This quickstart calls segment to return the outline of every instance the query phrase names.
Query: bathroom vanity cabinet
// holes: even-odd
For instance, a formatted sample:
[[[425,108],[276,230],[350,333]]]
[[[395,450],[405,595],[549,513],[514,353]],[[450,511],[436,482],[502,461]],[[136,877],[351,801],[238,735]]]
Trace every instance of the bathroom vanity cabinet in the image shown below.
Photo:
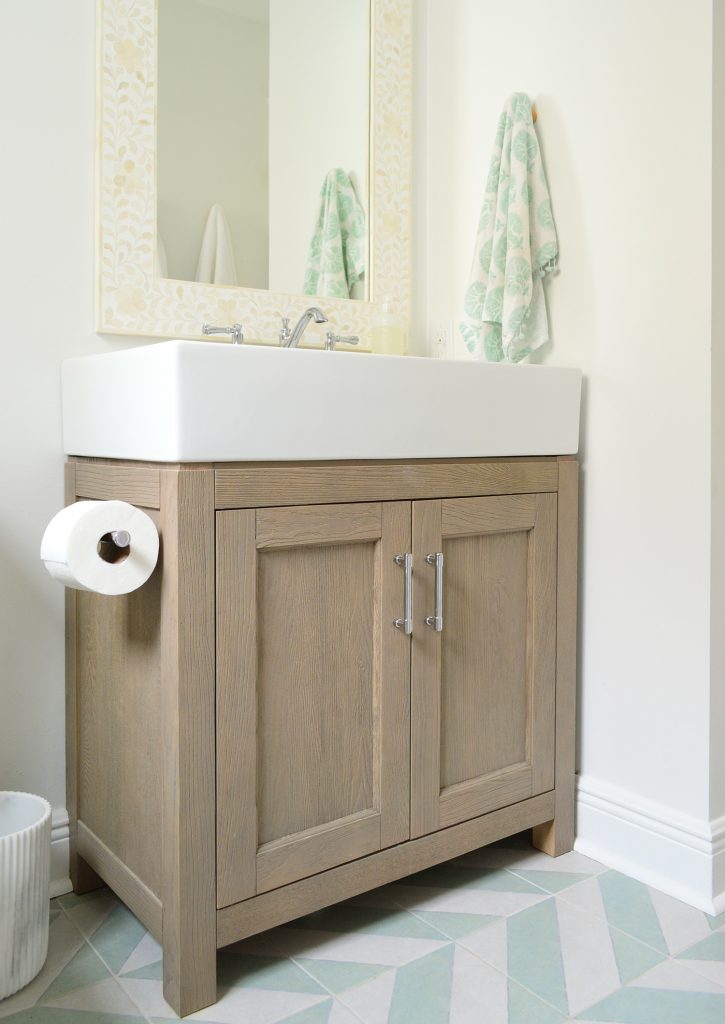
[[[535,844],[553,856],[571,849],[574,824],[574,735],[577,497],[578,462],[569,457],[341,463],[237,463],[166,465],[77,458],[67,463],[67,499],[120,498],[147,510],[159,527],[162,559],[148,584],[129,596],[112,598],[68,590],[68,776],[73,884],[80,892],[106,881],[163,944],[165,996],[178,1013],[189,1013],[216,1001],[215,949],[532,826]]]

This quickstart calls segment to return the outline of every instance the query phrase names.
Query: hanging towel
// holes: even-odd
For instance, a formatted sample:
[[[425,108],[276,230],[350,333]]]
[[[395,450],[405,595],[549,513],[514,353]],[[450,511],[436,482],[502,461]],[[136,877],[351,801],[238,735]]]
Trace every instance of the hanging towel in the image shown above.
[[[344,170],[338,168],[330,171],[325,178],[320,193],[320,207],[308,254],[302,293],[316,296],[349,298],[352,287],[365,273],[365,215],[349,176]]]
[[[237,285],[237,274],[232,240],[224,214],[219,204],[214,204],[209,213],[203,237],[196,274],[196,282],[228,285]]]
[[[518,362],[549,340],[548,320],[543,287],[543,277],[557,268],[558,246],[548,187],[531,113],[531,101],[526,94],[516,93],[509,98],[500,116],[478,229],[470,278],[464,301],[464,317],[460,330],[467,347],[474,356],[494,362]]]

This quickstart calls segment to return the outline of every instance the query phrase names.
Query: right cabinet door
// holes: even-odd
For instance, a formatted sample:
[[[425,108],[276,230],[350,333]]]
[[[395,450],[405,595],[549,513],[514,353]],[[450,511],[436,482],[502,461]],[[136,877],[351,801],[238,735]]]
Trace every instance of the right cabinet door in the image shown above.
[[[411,837],[421,836],[554,788],[557,495],[547,493],[413,502],[414,604],[411,705]]]

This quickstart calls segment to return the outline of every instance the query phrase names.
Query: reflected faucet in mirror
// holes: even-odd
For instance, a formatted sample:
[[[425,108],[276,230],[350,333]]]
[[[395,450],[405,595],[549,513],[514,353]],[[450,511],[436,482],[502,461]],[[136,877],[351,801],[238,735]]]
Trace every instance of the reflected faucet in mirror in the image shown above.
[[[328,318],[318,307],[312,306],[307,309],[299,318],[294,328],[290,330],[288,318],[283,318],[282,323],[283,325],[279,333],[279,342],[282,347],[297,347],[304,331],[312,319],[318,324],[324,323],[328,322]]]

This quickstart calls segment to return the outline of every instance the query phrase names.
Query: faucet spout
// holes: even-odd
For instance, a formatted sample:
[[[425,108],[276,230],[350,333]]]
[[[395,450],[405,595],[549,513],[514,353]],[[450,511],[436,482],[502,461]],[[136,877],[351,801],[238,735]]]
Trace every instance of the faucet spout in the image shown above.
[[[319,307],[313,307],[308,308],[300,317],[293,329],[285,328],[280,333],[280,344],[284,347],[297,347],[304,332],[309,323],[313,320],[318,324],[324,323],[329,320]]]

